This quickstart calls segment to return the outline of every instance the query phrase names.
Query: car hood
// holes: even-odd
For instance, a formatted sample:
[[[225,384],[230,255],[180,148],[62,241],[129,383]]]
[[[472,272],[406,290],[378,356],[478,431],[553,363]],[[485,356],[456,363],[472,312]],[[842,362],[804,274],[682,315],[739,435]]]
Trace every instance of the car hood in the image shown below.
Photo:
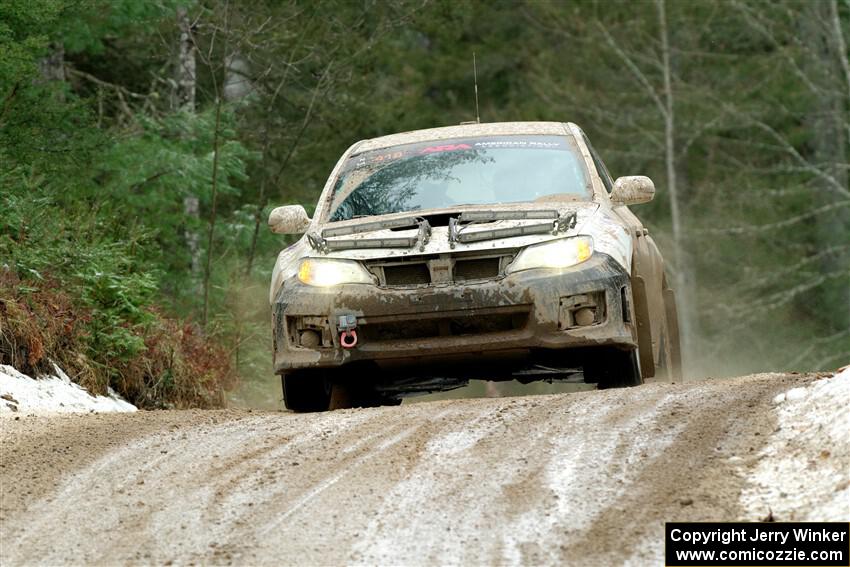
[[[593,236],[595,251],[607,254],[629,271],[631,259],[631,236],[617,216],[607,207],[594,202],[560,203],[556,205],[536,205],[532,207],[511,208],[510,210],[557,210],[559,215],[576,214],[576,221],[571,228],[557,233],[531,234],[490,239],[467,243],[455,242],[453,248],[449,238],[449,226],[432,226],[430,237],[424,245],[394,248],[349,248],[320,252],[311,247],[306,236],[279,254],[273,273],[270,300],[274,299],[277,290],[285,279],[295,274],[299,260],[304,257],[311,256],[352,260],[366,260],[400,258],[409,258],[425,255],[472,252],[511,248],[520,248],[560,238],[582,234]],[[408,229],[381,229],[325,238],[329,242],[344,240],[349,241],[412,237],[416,237],[419,228],[414,226]],[[541,220],[523,219],[519,220],[500,220],[468,226],[464,230],[464,234],[486,231],[528,227],[541,224]],[[355,226],[357,221],[347,221],[333,226]],[[392,215],[399,218],[405,215]]]

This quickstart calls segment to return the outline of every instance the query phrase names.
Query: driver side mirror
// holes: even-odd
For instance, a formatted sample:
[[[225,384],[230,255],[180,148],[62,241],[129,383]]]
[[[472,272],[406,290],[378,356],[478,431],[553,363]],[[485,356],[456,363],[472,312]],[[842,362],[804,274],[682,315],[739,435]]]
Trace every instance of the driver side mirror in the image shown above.
[[[303,206],[299,205],[288,205],[273,209],[269,215],[268,224],[271,231],[278,234],[303,234],[308,227],[311,221]]]
[[[649,177],[643,176],[624,176],[616,179],[610,198],[615,204],[630,205],[645,203],[651,201],[655,194],[655,187],[653,182]]]

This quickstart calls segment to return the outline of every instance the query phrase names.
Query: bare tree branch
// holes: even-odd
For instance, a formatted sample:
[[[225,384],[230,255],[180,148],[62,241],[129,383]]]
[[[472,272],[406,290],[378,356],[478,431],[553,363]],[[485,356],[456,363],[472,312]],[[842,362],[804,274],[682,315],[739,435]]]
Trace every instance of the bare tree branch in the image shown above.
[[[773,310],[791,301],[801,294],[805,293],[831,279],[836,279],[848,276],[845,272],[833,272],[818,275],[817,277],[788,289],[763,297],[750,303],[750,309],[769,310]],[[749,319],[749,313],[742,313],[741,316]]]
[[[837,0],[830,0],[830,14],[832,22],[837,54],[847,83],[847,94],[846,92],[847,101],[850,102],[850,62],[848,59],[848,54],[847,45],[844,36],[839,16]]]
[[[829,256],[850,250],[850,244],[841,246],[832,246],[806,257],[792,265],[783,267],[778,269],[773,269],[763,276],[756,278],[748,278],[744,284],[745,288],[749,290],[754,290],[774,283],[778,281],[783,281],[784,276],[789,276],[814,263],[818,262],[827,256]]]
[[[806,73],[802,71],[794,57],[791,56],[783,45],[768,28],[765,24],[759,21],[758,17],[749,6],[736,0],[732,4],[736,9],[744,15],[744,19],[772,45],[778,52],[782,54],[788,66],[810,91],[817,94],[821,90],[811,81]]]
[[[701,229],[694,231],[695,233],[706,234],[754,234],[787,227],[835,209],[850,206],[850,200],[844,200],[825,205],[816,209],[813,209],[801,214],[776,222],[750,226],[709,229]]]
[[[817,166],[802,156],[796,148],[780,133],[774,128],[761,120],[740,112],[729,104],[723,101],[717,101],[727,113],[751,124],[765,132],[778,143],[782,150],[797,162],[803,170],[827,182],[830,188],[839,194],[850,198],[850,191],[845,187],[832,175]]]
[[[661,114],[666,117],[667,113],[667,109],[646,76],[620,47],[602,23],[597,20],[596,25],[608,44],[617,55],[638,82],[645,90],[655,104]]]

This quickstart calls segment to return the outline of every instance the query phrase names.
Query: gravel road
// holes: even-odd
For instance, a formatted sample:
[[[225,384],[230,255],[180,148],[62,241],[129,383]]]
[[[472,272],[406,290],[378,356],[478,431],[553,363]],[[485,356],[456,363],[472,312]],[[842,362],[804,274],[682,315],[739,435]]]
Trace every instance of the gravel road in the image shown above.
[[[367,564],[608,564],[658,562],[663,547],[663,522],[752,519],[740,502],[748,470],[759,466],[763,448],[778,429],[773,397],[816,379],[815,375],[763,374],[732,379],[531,397],[445,401],[307,415],[242,411],[172,411],[68,416],[4,418],[1,422],[0,519],[2,564],[228,563]]]

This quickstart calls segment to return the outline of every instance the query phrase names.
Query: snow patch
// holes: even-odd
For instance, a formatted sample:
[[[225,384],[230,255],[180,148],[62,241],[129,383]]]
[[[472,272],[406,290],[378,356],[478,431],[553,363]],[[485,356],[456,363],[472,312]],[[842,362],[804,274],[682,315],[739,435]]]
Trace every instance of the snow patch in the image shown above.
[[[471,430],[455,431],[449,432],[442,436],[431,440],[428,444],[426,448],[427,453],[434,456],[442,456],[462,453],[472,447],[482,439],[489,432],[481,429],[469,429]]]
[[[549,506],[549,513],[542,515],[539,510],[532,509],[515,518],[504,527],[504,563],[508,565],[524,565],[530,562],[524,552],[537,542],[557,540],[559,533],[567,532],[574,537],[589,529],[601,513],[615,504],[623,495],[632,490],[642,470],[641,462],[653,460],[663,453],[684,430],[687,421],[682,420],[663,432],[657,432],[652,435],[630,435],[636,431],[652,431],[654,423],[659,423],[665,410],[675,401],[673,395],[658,397],[645,411],[623,416],[609,426],[619,431],[619,435],[611,435],[612,431],[590,425],[606,408],[602,399],[598,398],[573,409],[572,416],[583,435],[578,437],[561,437],[553,440],[550,456],[544,471],[547,489],[554,497]],[[558,550],[550,546],[540,550],[548,556],[542,563],[558,565]],[[601,552],[594,563],[616,565],[617,559],[605,557]],[[604,471],[607,480],[603,482],[588,471]],[[658,548],[658,540],[654,539],[648,546],[654,550]]]
[[[803,388],[795,388],[775,397],[778,427],[761,453],[757,465],[747,473],[749,486],[742,492],[741,501],[749,520],[763,518],[771,511],[779,521],[845,521],[850,519],[850,410],[850,369],[846,369],[832,377],[813,382]]]
[[[807,388],[801,387],[797,387],[785,392],[778,395],[773,400],[775,404],[780,404],[786,401],[798,401],[804,398],[809,394]]]
[[[466,471],[474,470],[477,456],[473,454],[478,445],[513,421],[525,415],[531,408],[517,405],[501,412],[490,404],[482,404],[477,411],[471,407],[463,408],[462,429],[457,429],[457,409],[450,407],[430,417],[429,422],[439,428],[423,449],[421,457],[388,492],[381,510],[359,535],[352,549],[353,558],[348,565],[406,565],[416,561],[444,565],[476,564],[468,555],[474,550],[466,543],[480,537],[488,539],[502,531],[495,527],[487,533],[481,533],[480,526],[493,523],[486,516],[487,510],[477,504],[501,490],[500,486],[511,481],[517,473],[516,460],[506,454],[502,463],[491,463],[488,478],[469,486],[471,477]],[[389,527],[387,518],[404,518],[403,524]],[[437,524],[447,531],[433,538]],[[448,415],[453,417],[441,423],[441,418]]]
[[[21,373],[9,365],[0,365],[0,416],[7,416],[21,414],[112,412],[132,412],[138,409],[123,399],[110,388],[107,396],[94,396],[71,380],[58,366],[54,365],[54,373],[35,379]]]

